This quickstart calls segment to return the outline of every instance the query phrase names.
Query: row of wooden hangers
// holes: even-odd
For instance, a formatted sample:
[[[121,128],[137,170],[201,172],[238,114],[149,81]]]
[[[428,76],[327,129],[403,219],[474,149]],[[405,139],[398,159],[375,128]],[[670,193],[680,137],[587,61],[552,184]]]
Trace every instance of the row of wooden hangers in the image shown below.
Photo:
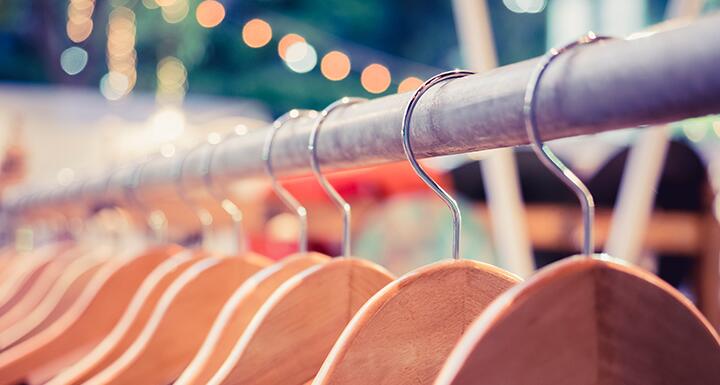
[[[414,156],[410,136],[411,115],[420,98],[434,85],[471,74],[467,71],[447,71],[428,80],[414,93],[403,114],[402,137],[404,151],[417,174],[445,201],[453,215],[453,258],[427,265],[398,278],[375,263],[350,256],[350,207],[321,174],[315,144],[322,124],[331,113],[363,100],[344,98],[316,114],[295,109],[272,123],[262,155],[273,186],[281,200],[295,212],[301,223],[300,251],[277,262],[249,251],[228,258],[167,244],[136,253],[61,243],[40,248],[28,256],[5,251],[0,266],[0,384],[96,385],[135,384],[254,384],[258,385],[403,384],[463,385],[468,384],[718,384],[720,380],[720,338],[705,319],[684,296],[652,274],[592,251],[592,197],[580,180],[556,158],[540,138],[534,112],[537,89],[544,72],[554,58],[580,44],[598,41],[592,34],[583,40],[547,53],[529,80],[524,105],[524,121],[533,147],[540,159],[576,192],[582,203],[585,227],[583,254],[546,266],[526,281],[496,266],[459,258],[460,212],[454,199],[424,172]],[[343,213],[343,254],[335,259],[307,250],[306,211],[275,178],[272,165],[272,142],[278,130],[295,119],[315,119],[308,146],[313,173]],[[238,208],[215,192],[235,221],[239,222]],[[208,181],[213,150],[205,160]],[[184,160],[179,163],[176,178],[181,183]],[[196,206],[201,219],[209,214]]]

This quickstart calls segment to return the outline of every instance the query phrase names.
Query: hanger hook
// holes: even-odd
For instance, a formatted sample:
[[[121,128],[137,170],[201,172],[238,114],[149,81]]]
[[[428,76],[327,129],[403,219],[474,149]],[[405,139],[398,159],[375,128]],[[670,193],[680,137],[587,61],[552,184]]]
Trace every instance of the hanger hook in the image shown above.
[[[562,54],[578,46],[608,39],[610,37],[596,36],[593,32],[589,32],[577,40],[559,48],[554,48],[549,51],[540,59],[528,81],[524,97],[523,111],[525,128],[533,150],[544,166],[550,170],[574,192],[581,204],[583,220],[583,236],[582,253],[587,256],[591,256],[594,252],[593,228],[594,216],[594,199],[588,188],[553,152],[543,141],[540,134],[535,113],[536,95],[542,77],[552,61]]]
[[[167,224],[166,215],[160,210],[155,210],[163,214],[164,218],[160,221],[157,221],[153,215],[154,210],[151,210],[139,197],[137,193],[140,186],[143,169],[150,163],[151,159],[147,159],[147,160],[140,162],[135,168],[126,184],[124,189],[126,198],[142,211],[145,216],[146,224],[152,234],[152,236],[156,242],[166,242],[166,231]]]
[[[221,207],[228,215],[232,221],[235,237],[237,249],[238,253],[243,253],[247,251],[247,243],[242,226],[242,221],[243,217],[240,209],[233,201],[226,197],[220,191],[214,184],[214,178],[212,174],[212,163],[219,146],[229,135],[228,135],[217,144],[207,143],[211,146],[205,159],[202,169],[202,176],[207,191],[212,198],[216,200]]]
[[[272,187],[277,196],[281,199],[286,206],[295,212],[298,218],[300,225],[299,252],[303,253],[307,252],[308,248],[307,225],[307,211],[278,181],[274,173],[272,162],[272,148],[275,137],[279,129],[290,121],[304,117],[311,117],[318,112],[310,110],[293,109],[278,118],[273,122],[271,127],[265,140],[262,156],[265,166],[266,172],[270,178]]]
[[[320,115],[316,120],[309,137],[308,145],[308,149],[310,153],[311,166],[313,173],[323,189],[331,198],[334,204],[342,210],[343,216],[342,256],[349,257],[351,253],[351,235],[350,231],[351,213],[351,206],[337,191],[328,181],[322,173],[320,167],[320,162],[317,153],[317,140],[320,128],[330,114],[336,109],[358,103],[367,101],[367,98],[351,97],[344,97],[334,102],[321,111]]]
[[[197,145],[186,152],[179,161],[176,169],[175,170],[175,181],[177,193],[181,200],[194,211],[201,225],[201,239],[200,244],[203,245],[207,240],[213,220],[212,214],[208,210],[201,206],[196,204],[187,194],[183,181],[183,175],[185,166],[187,161],[194,152],[203,145]]]
[[[444,81],[464,77],[475,73],[471,71],[461,70],[453,70],[440,73],[425,81],[413,94],[406,107],[403,115],[402,128],[401,132],[403,147],[406,156],[417,175],[443,200],[451,210],[453,223],[452,257],[456,260],[460,258],[461,213],[458,205],[455,199],[450,196],[447,192],[424,171],[415,157],[411,142],[410,131],[410,125],[413,112],[422,95],[435,85]]]

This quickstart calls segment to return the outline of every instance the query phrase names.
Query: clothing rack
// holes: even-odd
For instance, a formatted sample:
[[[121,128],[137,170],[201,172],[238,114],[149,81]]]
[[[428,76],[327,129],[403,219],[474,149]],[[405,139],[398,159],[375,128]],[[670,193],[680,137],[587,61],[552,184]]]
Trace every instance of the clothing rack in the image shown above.
[[[548,140],[638,126],[664,123],[720,112],[720,38],[720,15],[715,14],[680,27],[625,40],[613,40],[579,48],[572,53],[561,57],[547,70],[539,89],[536,112],[543,139]],[[417,157],[424,158],[527,144],[522,111],[526,84],[537,58],[507,66],[482,74],[465,77],[431,89],[421,100],[413,116],[412,139]],[[400,134],[402,115],[410,94],[398,94],[375,99],[339,110],[327,119],[318,138],[318,154],[324,171],[371,166],[405,159]],[[42,191],[6,199],[3,203],[4,209],[18,212],[26,208],[88,200],[99,202],[123,198],[136,168],[124,167],[104,175],[76,183],[60,191]],[[264,176],[264,166],[261,157],[266,131],[256,130],[241,136],[233,136],[219,144],[209,169],[215,182],[220,183],[235,179]],[[293,122],[279,132],[274,144],[273,166],[278,174],[295,174],[309,171],[307,141],[313,121],[306,119]],[[157,158],[147,162],[139,178],[139,189],[144,193],[174,193],[177,165],[183,158],[183,154],[170,158]],[[207,170],[203,170],[210,145],[190,154],[184,166],[183,183],[187,188],[201,185]]]

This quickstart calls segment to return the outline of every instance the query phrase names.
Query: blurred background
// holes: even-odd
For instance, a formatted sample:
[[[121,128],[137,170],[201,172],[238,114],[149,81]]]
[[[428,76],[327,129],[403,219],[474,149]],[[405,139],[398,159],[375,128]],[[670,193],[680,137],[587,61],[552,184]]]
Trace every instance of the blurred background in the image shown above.
[[[262,127],[291,108],[321,109],[342,96],[378,97],[410,91],[439,71],[468,67],[459,40],[453,0],[0,0],[0,148],[3,161],[0,196],[21,196],[30,186],[67,186],[78,180],[150,156],[171,157],[201,142],[217,143],[229,133],[241,134]],[[672,124],[669,128],[672,140],[654,199],[654,208],[642,251],[631,260],[655,272],[693,298],[717,307],[717,276],[718,241],[717,220],[720,215],[720,117],[710,116]],[[406,165],[391,165],[377,169],[338,174],[332,179],[355,206],[356,255],[379,261],[399,274],[449,254],[450,220],[442,204],[429,194]],[[720,1],[612,0],[486,0],[487,14],[498,65],[505,65],[542,55],[548,48],[570,41],[588,30],[624,37],[663,21],[674,14],[673,7],[691,6],[701,14],[720,9]],[[527,148],[515,151],[534,267],[542,266],[577,251],[577,239],[578,211],[573,195],[543,169]],[[640,133],[629,129],[594,136],[561,140],[553,146],[589,184],[599,204],[598,227],[600,248],[607,237],[629,149]],[[491,155],[487,152],[429,161],[438,175],[461,199],[466,215],[463,254],[505,266],[487,211],[487,197],[478,161]],[[243,185],[251,197],[244,201],[246,228],[253,249],[278,257],[293,249],[297,230],[292,218],[265,188]],[[289,185],[311,208],[311,238],[315,249],[338,254],[340,218],[315,185],[302,179]],[[173,235],[182,243],[197,238],[197,225]],[[182,219],[167,218],[171,226]]]

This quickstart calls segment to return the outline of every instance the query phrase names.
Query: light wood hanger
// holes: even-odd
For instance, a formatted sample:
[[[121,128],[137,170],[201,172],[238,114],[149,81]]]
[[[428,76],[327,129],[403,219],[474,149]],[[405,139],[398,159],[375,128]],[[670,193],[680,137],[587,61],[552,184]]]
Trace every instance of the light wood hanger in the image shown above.
[[[160,298],[173,281],[197,261],[197,256],[192,253],[181,253],[170,258],[161,264],[144,280],[121,319],[105,339],[79,361],[63,371],[45,385],[63,385],[81,384],[104,369],[122,355],[137,338],[147,323]]]
[[[113,261],[103,266],[70,309],[45,330],[0,354],[0,384],[12,384],[24,379],[31,384],[45,381],[73,361],[88,351],[109,333],[121,316],[136,290],[147,275],[163,261],[182,250],[177,246],[169,245],[152,249],[138,256],[129,259]]]
[[[10,308],[0,316],[0,331],[4,331],[30,313],[44,298],[55,283],[61,278],[62,274],[71,262],[76,258],[81,257],[80,252],[65,251],[53,258],[37,277],[25,294]]]
[[[61,278],[53,285],[48,294],[25,318],[0,333],[0,351],[4,350],[29,338],[43,330],[65,313],[80,296],[87,285],[91,282],[92,278],[106,261],[98,258],[92,257],[80,258],[67,267]]]
[[[369,261],[348,257],[349,243],[349,206],[320,175],[319,181],[343,210],[344,218],[343,257],[308,268],[282,284],[260,308],[232,349],[229,356],[207,384],[251,384],[255,385],[276,384],[301,385],[314,376],[335,340],[352,316],[370,297],[393,279],[392,275],[383,268]],[[278,129],[292,119],[313,117],[313,112],[293,110],[274,122],[266,140],[263,155],[268,173],[275,189],[286,202],[292,202],[291,206],[301,207],[276,180],[272,171],[271,154],[273,140]],[[310,154],[314,156],[314,148],[309,148]]]
[[[287,257],[281,261],[265,268],[248,279],[241,287],[236,290],[224,306],[207,337],[193,360],[174,383],[175,385],[206,384],[228,357],[235,343],[246,329],[253,317],[278,287],[293,276],[308,268],[328,261],[330,257],[317,253],[306,253]]]
[[[14,272],[8,275],[7,284],[3,285],[2,290],[2,294],[0,297],[0,315],[4,315],[14,307],[27,294],[31,291],[33,286],[52,263],[55,256],[62,252],[57,253],[50,251],[51,252],[33,253],[30,261],[18,264]]]
[[[450,71],[438,75],[425,82],[412,97],[404,114],[402,136],[406,154],[416,172],[449,206],[453,215],[453,260],[438,262],[418,269],[394,281],[371,298],[355,315],[333,347],[312,384],[319,385],[346,384],[429,384],[435,379],[445,359],[469,324],[497,296],[521,280],[517,276],[496,267],[475,261],[459,259],[460,210],[454,200],[424,172],[415,159],[409,140],[410,136],[409,127],[414,107],[422,95],[434,85],[446,80],[469,75],[468,71]]]
[[[137,338],[122,355],[103,370],[88,380],[86,384],[114,384],[143,383],[163,385],[175,380],[192,359],[204,340],[223,305],[236,289],[248,278],[261,269],[273,263],[270,259],[253,253],[244,253],[238,257],[222,258],[214,258],[196,263],[172,283],[160,299],[149,320]],[[182,201],[195,210],[206,241],[213,219],[209,211],[202,207],[194,204],[183,188],[183,171],[186,161],[194,151],[190,150],[179,162],[175,172],[177,192]]]
[[[210,258],[197,262],[175,280],[163,295],[146,325],[135,342],[113,363],[95,376],[85,382],[86,385],[100,385],[144,383],[149,384],[166,384],[175,380],[200,347],[222,306],[237,287],[252,274],[271,263],[267,258],[249,255],[244,257]]]
[[[582,204],[584,224],[583,254],[548,266],[529,280],[505,293],[478,318],[454,350],[437,378],[436,385],[497,384],[569,385],[672,384],[717,384],[720,377],[720,339],[707,321],[682,294],[652,274],[614,261],[608,256],[593,254],[592,226],[594,205],[591,193],[575,174],[563,164],[541,140],[534,113],[536,91],[544,71],[556,57],[578,45],[600,41],[594,34],[589,35],[560,49],[553,49],[539,62],[528,83],[525,96],[524,116],[526,128],[533,149],[543,163],[575,192]]]
[[[579,256],[561,261],[545,268],[526,282],[506,292],[475,321],[452,352],[435,384],[442,385],[497,384],[536,385],[563,385],[682,384],[713,385],[720,379],[720,341],[714,330],[697,310],[682,294],[654,275],[622,264]]]
[[[175,382],[176,385],[205,385],[229,355],[234,345],[262,305],[279,286],[293,276],[305,269],[328,261],[329,257],[318,253],[308,252],[300,252],[285,258],[281,261],[265,268],[252,276],[236,290],[223,307],[201,347],[191,362]],[[204,179],[207,190],[213,198],[217,200],[232,220],[235,232],[238,236],[239,250],[246,249],[241,224],[242,215],[239,208],[214,187],[210,170],[214,154],[218,146],[213,146],[207,155],[204,167]],[[305,210],[290,204],[290,209],[296,212],[301,223],[305,218]],[[301,234],[299,238],[299,250],[307,250],[307,234]],[[307,227],[303,226],[300,232],[307,232]]]

